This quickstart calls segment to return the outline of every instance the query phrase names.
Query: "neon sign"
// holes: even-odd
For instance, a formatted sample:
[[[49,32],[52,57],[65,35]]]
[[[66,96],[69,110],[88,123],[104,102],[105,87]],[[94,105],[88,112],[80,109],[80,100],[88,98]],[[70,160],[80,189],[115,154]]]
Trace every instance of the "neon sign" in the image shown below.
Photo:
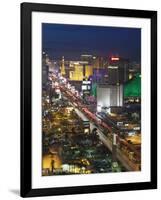
[[[111,60],[114,61],[119,61],[121,59],[118,57],[111,57]]]

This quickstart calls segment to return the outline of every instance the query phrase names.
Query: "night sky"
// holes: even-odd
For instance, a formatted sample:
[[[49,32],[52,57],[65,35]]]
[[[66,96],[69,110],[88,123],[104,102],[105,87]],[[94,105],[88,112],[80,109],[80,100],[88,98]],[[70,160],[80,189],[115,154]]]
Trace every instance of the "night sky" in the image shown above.
[[[130,59],[132,61],[140,62],[141,58],[141,29],[135,28],[106,27],[77,25],[50,24],[42,24],[42,39],[43,51],[49,54],[52,59],[61,59],[62,56],[64,56],[66,60],[79,60],[81,54],[89,54],[101,56],[108,56],[106,57],[113,56],[117,55],[124,58]]]

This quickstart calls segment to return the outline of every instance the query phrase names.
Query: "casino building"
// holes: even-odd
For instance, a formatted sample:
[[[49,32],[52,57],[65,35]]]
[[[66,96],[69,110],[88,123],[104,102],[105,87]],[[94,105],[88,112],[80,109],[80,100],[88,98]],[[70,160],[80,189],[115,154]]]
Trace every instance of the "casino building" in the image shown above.
[[[140,104],[141,102],[141,74],[139,73],[138,72],[135,76],[124,85],[124,104]]]
[[[122,83],[121,85],[100,85],[100,83],[97,87],[97,111],[100,112],[104,107],[108,108],[113,107],[122,107],[123,105],[123,87]]]

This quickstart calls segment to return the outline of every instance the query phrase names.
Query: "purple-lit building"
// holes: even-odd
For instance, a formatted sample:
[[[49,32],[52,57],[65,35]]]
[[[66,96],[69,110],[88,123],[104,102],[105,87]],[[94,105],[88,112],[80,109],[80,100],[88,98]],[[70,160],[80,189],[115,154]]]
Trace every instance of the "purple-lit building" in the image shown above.
[[[97,69],[93,69],[93,74],[91,78],[92,78],[92,82],[101,83],[106,83],[108,79],[107,71],[108,70],[104,68],[101,68]]]

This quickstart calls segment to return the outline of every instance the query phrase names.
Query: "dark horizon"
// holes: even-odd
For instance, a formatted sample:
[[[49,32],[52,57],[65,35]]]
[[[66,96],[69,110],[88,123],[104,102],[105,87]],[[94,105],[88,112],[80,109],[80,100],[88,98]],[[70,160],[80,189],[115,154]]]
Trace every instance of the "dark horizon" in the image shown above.
[[[56,24],[50,24],[42,23],[42,47],[45,52],[55,60],[60,59],[63,55],[66,60],[76,60],[80,59],[80,54],[91,54],[95,56],[100,56],[107,57],[116,55],[125,58],[129,59],[131,61],[139,62],[140,64],[141,58],[141,29],[137,28],[126,28],[114,27],[96,26],[78,25]]]

